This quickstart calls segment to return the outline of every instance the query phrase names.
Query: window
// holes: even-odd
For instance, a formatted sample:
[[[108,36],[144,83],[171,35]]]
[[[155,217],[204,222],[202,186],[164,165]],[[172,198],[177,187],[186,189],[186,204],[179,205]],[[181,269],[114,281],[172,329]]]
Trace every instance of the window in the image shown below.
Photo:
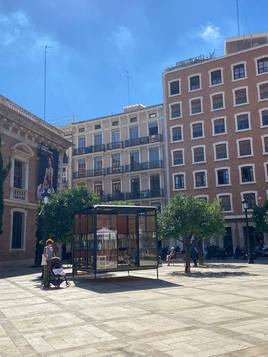
[[[211,95],[211,110],[219,110],[224,108],[224,98],[223,93],[219,93]]]
[[[214,146],[214,160],[216,161],[225,160],[229,158],[228,151],[228,147],[226,142],[224,142],[220,143],[213,144]]]
[[[204,171],[199,171],[193,172],[194,176],[194,188],[200,188],[207,187],[207,173],[204,169]]]
[[[119,125],[119,121],[117,120],[118,121],[113,121],[112,124],[112,126],[118,126]]]
[[[137,165],[139,162],[139,151],[134,151],[130,152],[130,164],[132,168],[137,166]]]
[[[268,126],[268,109],[262,109],[261,111],[260,109],[260,113],[261,127],[263,127]]]
[[[237,64],[232,66],[233,74],[233,80],[237,80],[242,79],[246,77],[245,66],[245,64],[243,63],[239,63],[241,64]]]
[[[173,166],[177,166],[184,165],[184,153],[183,149],[179,149],[181,150],[175,150],[172,152],[172,156]]]
[[[216,169],[216,184],[217,186],[228,185],[230,184],[230,177],[229,168],[220,168]]]
[[[102,168],[102,156],[97,156],[99,157],[95,157],[94,160],[94,170],[101,170]]]
[[[155,113],[150,113],[149,116],[149,118],[154,118],[158,115]]]
[[[267,183],[268,181],[268,162],[265,162],[264,165],[265,180]]]
[[[220,69],[216,69],[218,70],[214,70],[210,72],[210,84],[211,86],[221,84],[223,83],[222,76],[222,70]]]
[[[255,181],[254,166],[252,165],[246,165],[244,166],[240,166],[240,183],[254,183]]]
[[[190,100],[190,114],[192,115],[202,113],[202,103],[201,98],[194,98]]]
[[[112,154],[112,168],[116,168],[120,167],[120,153],[115,153],[117,154]]]
[[[13,187],[15,188],[24,189],[25,187],[25,163],[21,161],[17,160],[15,160],[14,163],[14,176]]]
[[[250,113],[240,113],[235,115],[236,123],[236,131],[245,131],[251,129],[249,114]]]
[[[182,117],[181,116],[181,103],[174,103],[170,105],[170,115],[171,119],[178,118]]]
[[[149,136],[156,135],[158,134],[158,125],[157,121],[149,121],[148,126]]]
[[[102,145],[102,135],[101,133],[99,134],[94,134],[94,144],[95,146]]]
[[[79,128],[78,131],[80,133],[85,132],[85,128]]]
[[[129,130],[129,138],[132,139],[137,139],[139,137],[138,128],[139,127],[134,126],[136,127],[130,127]]]
[[[232,205],[231,194],[220,194],[218,195],[217,195],[221,208],[224,212],[232,211]]]
[[[247,89],[246,87],[244,88],[235,89],[233,90],[234,100],[234,105],[237,106],[245,104],[249,103],[248,102]]]
[[[205,147],[203,146],[199,146],[197,147],[192,147],[193,163],[200,163],[205,162]]]
[[[95,130],[101,129],[101,124],[97,124],[96,126],[95,124],[95,128],[94,126]]]
[[[200,75],[194,75],[190,77],[189,78],[189,91],[194,91],[200,89],[201,89]]]
[[[112,192],[113,194],[120,193],[121,191],[121,180],[117,179],[115,180],[113,180],[112,183]]]
[[[175,81],[170,81],[169,84],[169,95],[171,96],[180,94],[180,81],[178,80],[173,80]]]
[[[195,123],[192,123],[191,127],[192,135],[192,139],[199,138],[205,137],[204,136],[203,127],[203,122],[199,122]]]
[[[130,123],[134,123],[137,122],[137,117],[131,117],[130,119]]]
[[[116,143],[120,142],[120,130],[118,129],[114,129],[111,131],[111,135],[112,143]]]
[[[159,149],[158,147],[154,147],[149,149],[149,161],[150,163],[154,162],[158,162],[160,159],[160,154]]]
[[[259,101],[266,100],[268,99],[268,82],[266,82],[258,84],[258,89]]]
[[[242,195],[243,199],[247,202],[248,206],[248,209],[253,209],[255,207],[256,203],[256,192],[245,192],[247,193],[242,193]]]
[[[262,136],[262,140],[263,154],[268,154],[268,136]]]
[[[171,134],[172,142],[174,142],[183,141],[183,137],[182,126],[175,126],[177,127],[172,127],[171,130]]]
[[[99,197],[103,195],[103,187],[102,182],[95,182],[94,185],[94,191]]]
[[[185,189],[185,174],[183,173],[178,173],[180,174],[176,174],[172,177],[174,177],[174,190],[181,190]]]
[[[86,163],[85,159],[79,159],[78,162],[78,171],[84,171],[86,168]]]
[[[83,137],[78,137],[78,148],[80,149],[85,148],[86,144],[86,140],[85,136],[81,136]]]
[[[218,135],[225,134],[226,132],[226,118],[217,118],[212,120],[213,126],[213,135]]]
[[[25,225],[25,213],[20,211],[13,211],[12,218],[12,229],[11,248],[12,250],[19,249],[23,249],[24,247],[24,237],[25,231],[24,233]]]
[[[265,58],[258,59],[257,62],[257,72],[258,74],[267,73],[268,71],[268,57],[263,57]]]
[[[237,141],[238,149],[238,157],[245,157],[251,156],[253,155],[252,150],[252,139],[250,138],[246,138],[248,139],[241,139]]]
[[[207,202],[208,202],[208,200],[209,196],[207,195],[198,195],[194,196],[194,197],[199,200],[203,200]]]

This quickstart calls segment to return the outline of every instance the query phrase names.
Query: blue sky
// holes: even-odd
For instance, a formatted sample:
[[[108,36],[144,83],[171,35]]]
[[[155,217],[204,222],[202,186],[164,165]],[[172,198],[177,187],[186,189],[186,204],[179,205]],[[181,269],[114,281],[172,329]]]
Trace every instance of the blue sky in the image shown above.
[[[126,69],[130,77],[130,104],[139,103],[150,105],[162,102],[162,91],[161,74],[166,67],[173,65],[178,61],[201,54],[208,54],[214,50],[216,55],[223,54],[223,38],[237,35],[236,10],[236,0],[92,0],[0,0],[0,93],[38,116],[43,117],[43,77],[44,45],[50,46],[47,55],[47,120],[60,125],[71,120],[73,114],[77,119],[86,119],[121,112],[123,106],[128,104]],[[267,31],[268,0],[239,0],[240,10],[240,34]]]

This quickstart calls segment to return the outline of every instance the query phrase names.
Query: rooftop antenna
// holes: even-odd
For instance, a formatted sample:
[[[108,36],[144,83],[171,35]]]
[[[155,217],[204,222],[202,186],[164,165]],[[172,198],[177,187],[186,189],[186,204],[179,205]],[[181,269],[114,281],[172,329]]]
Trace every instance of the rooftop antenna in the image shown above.
[[[46,85],[47,69],[47,49],[52,47],[45,45],[44,58],[44,120],[46,120],[46,89],[47,85]]]
[[[237,26],[238,36],[240,36],[240,24],[239,9],[239,0],[236,0],[236,5],[237,21]]]
[[[126,69],[124,70],[127,81],[127,92],[128,100],[127,102],[129,106],[130,103],[130,80],[129,71]]]

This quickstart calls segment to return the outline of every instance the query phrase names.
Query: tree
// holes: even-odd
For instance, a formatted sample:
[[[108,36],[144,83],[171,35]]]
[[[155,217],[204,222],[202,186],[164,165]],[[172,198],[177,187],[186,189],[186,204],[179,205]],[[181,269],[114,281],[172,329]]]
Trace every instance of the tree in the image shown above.
[[[2,154],[2,145],[1,136],[0,138],[0,235],[2,232],[3,223],[4,203],[4,182],[8,174],[11,167],[11,159],[9,158],[7,165],[4,167],[3,159]]]
[[[162,239],[173,238],[175,237],[183,241],[185,256],[185,273],[190,273],[190,264],[191,258],[190,254],[191,242],[192,237],[207,238],[213,236],[222,236],[224,233],[224,218],[218,202],[209,203],[203,200],[197,199],[189,195],[183,194],[177,194],[164,209],[162,213],[159,216],[159,222],[160,236]]]
[[[253,216],[252,214],[253,220],[255,222],[257,230],[263,232],[268,233],[268,200],[266,200],[263,205],[264,206],[255,206],[253,210]]]
[[[96,204],[100,203],[100,201],[95,193],[90,192],[89,190],[83,187],[78,187],[58,192],[52,195],[49,199],[47,204],[41,203],[38,208],[36,217],[37,229],[36,235],[37,237],[36,256],[35,261],[38,265],[42,251],[42,247],[39,243],[44,243],[48,236],[54,240],[55,242],[64,243],[70,242],[72,238],[73,225],[74,221],[74,215],[81,210],[89,208]]]

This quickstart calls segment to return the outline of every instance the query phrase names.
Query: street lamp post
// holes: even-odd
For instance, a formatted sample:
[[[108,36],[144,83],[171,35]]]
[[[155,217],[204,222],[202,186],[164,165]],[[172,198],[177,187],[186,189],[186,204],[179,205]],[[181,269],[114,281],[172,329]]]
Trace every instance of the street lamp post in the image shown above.
[[[254,262],[252,252],[252,247],[251,240],[249,236],[249,232],[248,217],[248,203],[244,198],[242,201],[243,208],[245,213],[246,229],[246,234],[247,246],[248,260],[248,264],[254,264]]]

